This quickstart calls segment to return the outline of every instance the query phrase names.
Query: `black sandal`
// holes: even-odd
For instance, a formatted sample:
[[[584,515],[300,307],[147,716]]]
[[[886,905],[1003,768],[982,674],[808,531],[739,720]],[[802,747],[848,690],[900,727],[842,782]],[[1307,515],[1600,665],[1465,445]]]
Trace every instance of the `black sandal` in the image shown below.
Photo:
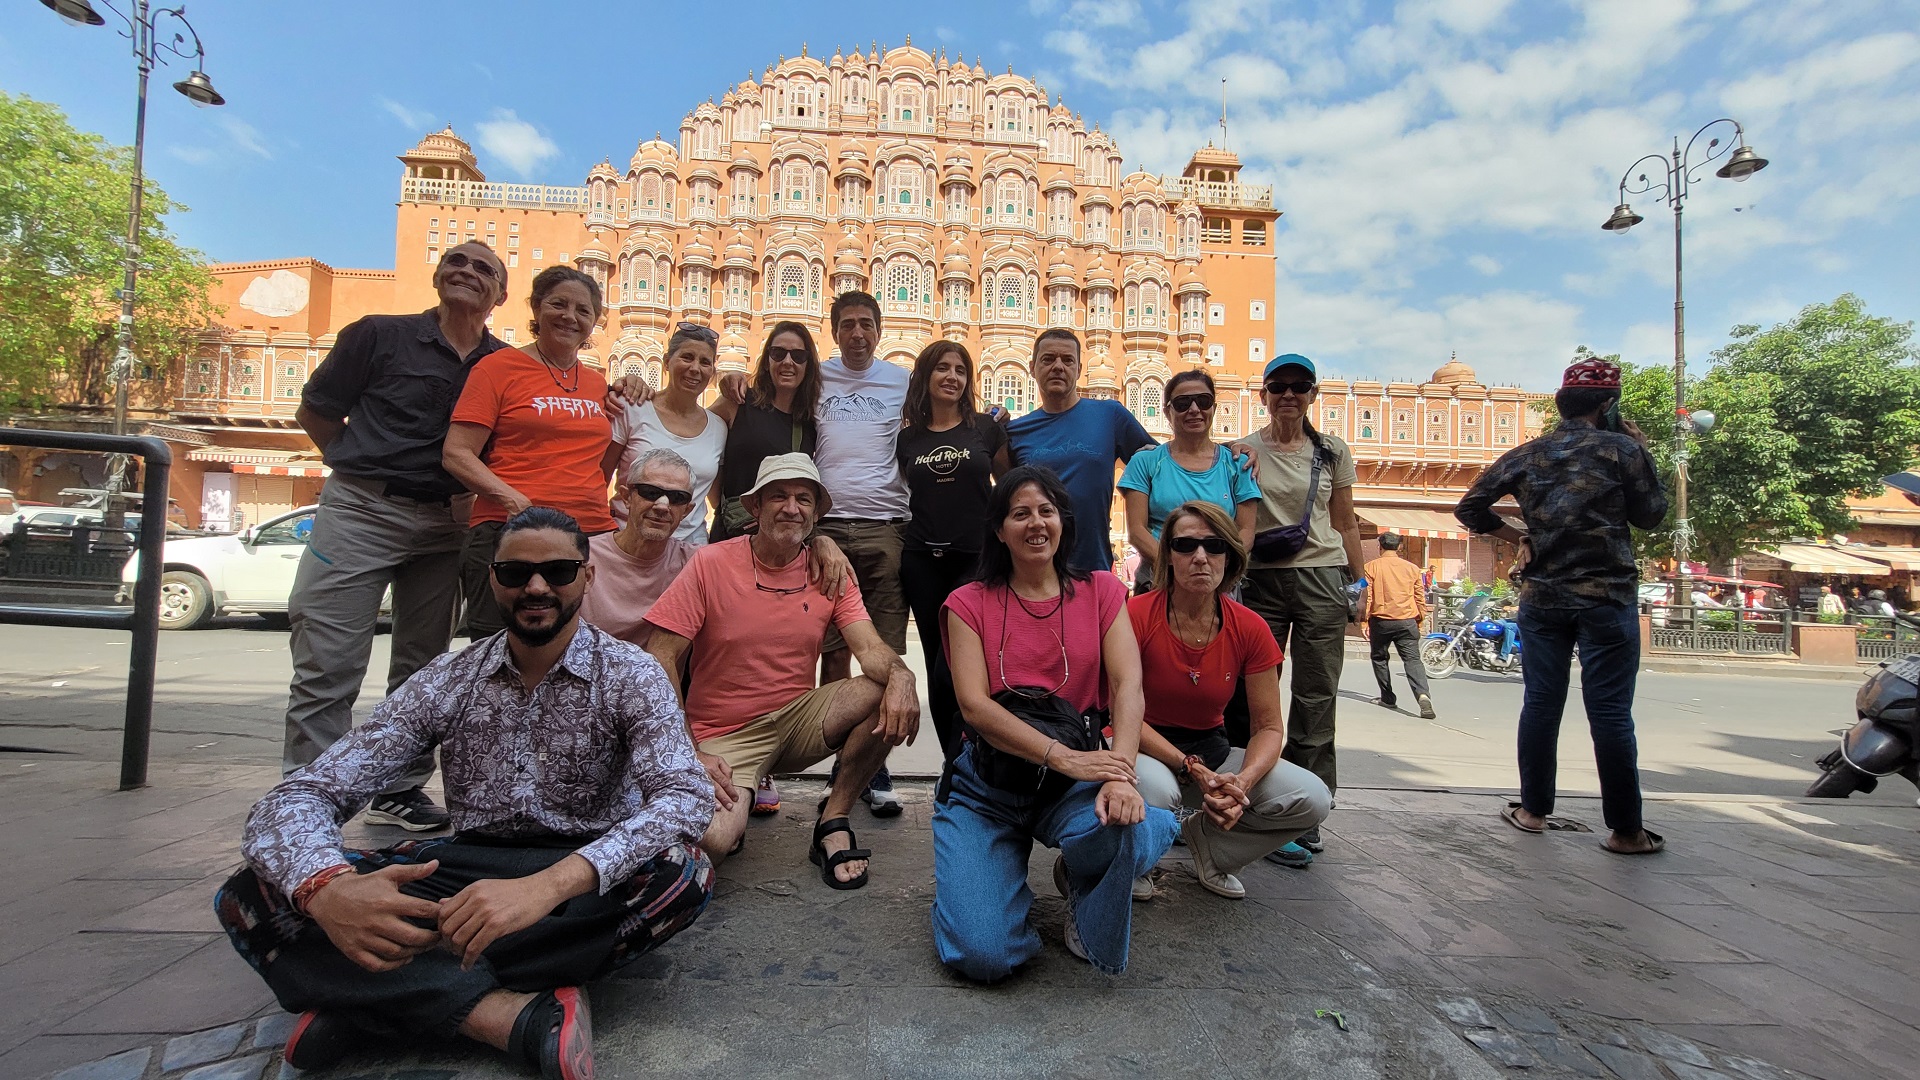
[[[838,890],[851,890],[863,887],[868,882],[868,871],[864,870],[854,879],[841,881],[833,871],[841,863],[871,859],[871,852],[854,846],[857,840],[846,816],[816,822],[808,860],[821,868],[823,881],[831,888]],[[837,832],[845,832],[849,838],[849,848],[828,854],[822,844],[823,837]]]

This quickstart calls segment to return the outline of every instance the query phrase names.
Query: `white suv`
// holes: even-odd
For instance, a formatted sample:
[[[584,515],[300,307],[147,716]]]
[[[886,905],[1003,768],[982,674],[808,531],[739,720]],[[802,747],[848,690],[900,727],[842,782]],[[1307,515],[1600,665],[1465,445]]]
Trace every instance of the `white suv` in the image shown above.
[[[316,507],[306,506],[235,534],[169,538],[164,547],[159,626],[163,629],[182,630],[200,628],[215,616],[236,612],[258,613],[277,623],[284,623],[299,563],[311,535]],[[129,596],[138,577],[138,559],[132,558],[123,571],[122,599]],[[382,600],[381,615],[389,613],[390,594]]]

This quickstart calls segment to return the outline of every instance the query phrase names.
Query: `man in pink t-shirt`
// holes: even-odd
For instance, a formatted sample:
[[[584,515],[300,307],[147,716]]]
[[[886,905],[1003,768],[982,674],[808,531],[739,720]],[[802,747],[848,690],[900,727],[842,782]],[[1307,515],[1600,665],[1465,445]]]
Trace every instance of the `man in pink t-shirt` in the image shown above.
[[[837,754],[841,771],[814,830],[809,860],[820,866],[824,883],[836,889],[856,889],[866,884],[868,852],[858,848],[846,815],[892,747],[913,741],[919,726],[918,693],[912,673],[876,631],[851,581],[837,601],[809,582],[807,537],[832,502],[810,457],[798,453],[770,456],[761,463],[754,488],[741,496],[742,505],[757,521],[757,532],[700,549],[649,612],[649,649],[678,684],[690,651],[691,674],[684,704],[692,739],[716,789],[717,812],[699,845],[718,862],[742,844],[753,788],[764,774],[802,769]],[[829,626],[836,628],[860,664],[862,674],[813,687],[822,641]]]
[[[648,636],[646,617],[656,601],[688,562],[696,547],[674,537],[674,532],[693,509],[691,466],[682,456],[668,449],[654,449],[640,456],[629,469],[621,497],[627,508],[625,524],[619,531],[599,534],[590,538],[590,554],[597,573],[582,602],[581,618],[620,639],[644,647]]]

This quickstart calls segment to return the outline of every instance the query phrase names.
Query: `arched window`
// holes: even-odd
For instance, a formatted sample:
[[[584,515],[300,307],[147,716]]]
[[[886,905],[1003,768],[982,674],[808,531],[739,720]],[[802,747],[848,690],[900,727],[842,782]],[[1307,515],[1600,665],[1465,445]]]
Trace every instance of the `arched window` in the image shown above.
[[[998,185],[997,209],[1008,218],[1017,219],[1021,212],[1025,194],[1023,182],[1017,174],[1008,173],[1001,178]]]
[[[1022,116],[1022,103],[1020,99],[1012,97],[1002,99],[1000,108],[1001,130],[1005,132],[1021,132],[1025,127]]]
[[[892,98],[897,117],[900,121],[909,123],[913,121],[919,105],[920,97],[918,90],[911,86],[896,86],[893,90]]]
[[[632,273],[632,298],[637,301],[651,300],[653,261],[651,257],[644,254],[633,256],[631,263]]]
[[[1141,386],[1141,403],[1142,415],[1149,419],[1157,418],[1160,413],[1162,402],[1162,389],[1160,383],[1156,380],[1148,380]]]
[[[1143,284],[1141,288],[1141,317],[1145,325],[1152,326],[1157,326],[1161,325],[1160,317],[1157,313],[1159,309],[1160,288],[1158,284],[1150,281]]]
[[[885,291],[890,309],[910,311],[920,303],[918,268],[907,256],[897,256],[888,263]]]
[[[813,172],[806,162],[794,161],[787,164],[784,170],[784,182],[782,186],[786,198],[791,202],[797,202],[799,207],[789,207],[789,209],[802,208],[812,200],[812,188]]]
[[[945,283],[945,296],[948,320],[958,320],[966,318],[968,303],[968,291],[966,282],[956,280]]]
[[[999,404],[1009,412],[1018,415],[1028,410],[1026,389],[1029,379],[1015,367],[1002,368],[996,380],[995,391]]]
[[[904,162],[889,169],[887,175],[891,187],[890,201],[898,207],[918,207],[922,200],[922,189],[923,175],[921,169],[916,165]]]
[[[790,90],[788,100],[790,114],[797,118],[805,118],[813,115],[813,105],[814,95],[812,85],[805,83],[796,83]]]
[[[775,280],[776,292],[776,306],[779,310],[789,312],[805,312],[811,310],[808,300],[808,281],[807,268],[802,261],[793,256],[780,263]]]
[[[1370,425],[1362,425],[1359,436],[1363,439],[1370,439],[1374,438],[1374,428]]]
[[[1131,380],[1127,382],[1125,391],[1126,405],[1129,411],[1139,415],[1141,405],[1141,387],[1139,382]]]
[[[1004,272],[998,278],[996,303],[1004,312],[1015,313],[1022,307],[1022,277],[1018,273]]]
[[[644,210],[657,212],[660,203],[661,189],[659,178],[656,174],[648,173],[641,178],[639,198],[640,205]]]
[[[1055,161],[1071,161],[1071,139],[1069,130],[1065,124],[1055,124],[1050,126],[1049,133],[1049,159]]]

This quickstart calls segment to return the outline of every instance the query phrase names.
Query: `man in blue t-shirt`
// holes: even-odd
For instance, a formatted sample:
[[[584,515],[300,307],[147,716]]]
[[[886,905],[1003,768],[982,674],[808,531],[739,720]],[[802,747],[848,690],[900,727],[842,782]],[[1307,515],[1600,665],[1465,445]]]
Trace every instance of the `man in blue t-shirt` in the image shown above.
[[[1070,564],[1088,571],[1106,571],[1111,565],[1109,517],[1113,500],[1115,465],[1129,461],[1135,453],[1156,443],[1121,402],[1082,398],[1077,389],[1081,370],[1081,343],[1072,330],[1056,327],[1043,331],[1036,340],[1030,369],[1039,390],[1041,408],[1012,420],[1007,427],[1012,464],[1045,466],[1059,475],[1070,496],[1076,535]]]

